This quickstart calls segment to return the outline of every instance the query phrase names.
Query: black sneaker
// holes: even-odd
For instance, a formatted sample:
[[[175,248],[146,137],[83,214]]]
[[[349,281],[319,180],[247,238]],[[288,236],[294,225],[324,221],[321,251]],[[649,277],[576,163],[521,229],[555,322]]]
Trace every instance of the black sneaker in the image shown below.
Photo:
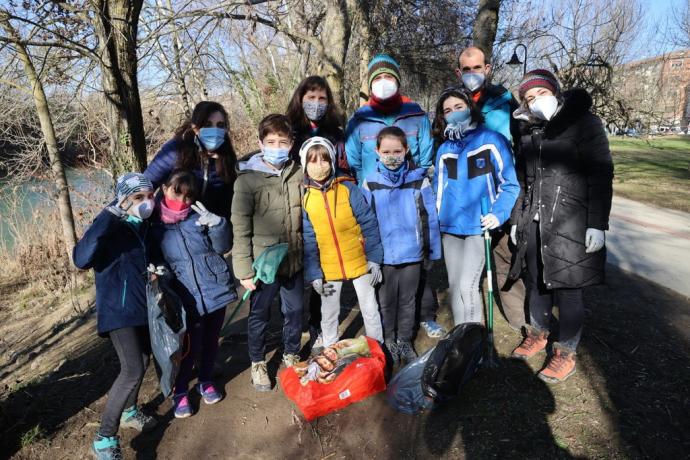
[[[397,342],[392,340],[390,341],[385,341],[385,345],[389,352],[392,359],[392,364],[394,367],[400,365],[400,354]]]
[[[407,341],[398,341],[397,346],[400,360],[402,365],[406,365],[418,357],[411,342]]]

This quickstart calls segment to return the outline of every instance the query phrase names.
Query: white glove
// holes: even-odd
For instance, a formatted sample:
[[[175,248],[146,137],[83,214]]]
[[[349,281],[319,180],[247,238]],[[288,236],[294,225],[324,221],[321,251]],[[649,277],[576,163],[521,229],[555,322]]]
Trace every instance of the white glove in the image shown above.
[[[510,240],[512,241],[513,245],[516,245],[517,247],[517,238],[516,233],[517,229],[517,225],[511,225],[510,234]]]
[[[321,296],[327,297],[335,293],[335,289],[332,283],[326,283],[321,279],[317,279],[311,282],[313,288],[315,292]]]
[[[382,274],[381,269],[379,264],[372,262],[368,262],[367,267],[372,276],[371,283],[372,286],[376,286],[378,284],[382,281]]]
[[[490,213],[481,217],[482,232],[489,230],[492,230],[499,227],[500,223],[497,217],[494,214]]]
[[[604,246],[605,242],[605,233],[604,231],[592,228],[587,228],[585,238],[586,253],[593,253],[599,251]]]
[[[162,265],[155,266],[151,263],[147,266],[147,270],[150,274],[151,279],[156,279],[156,277],[164,277],[169,275],[170,271],[166,266]]]
[[[197,203],[191,205],[192,209],[200,215],[196,223],[197,226],[203,226],[212,227],[221,223],[221,217],[208,211],[203,204],[199,201],[195,202]]]

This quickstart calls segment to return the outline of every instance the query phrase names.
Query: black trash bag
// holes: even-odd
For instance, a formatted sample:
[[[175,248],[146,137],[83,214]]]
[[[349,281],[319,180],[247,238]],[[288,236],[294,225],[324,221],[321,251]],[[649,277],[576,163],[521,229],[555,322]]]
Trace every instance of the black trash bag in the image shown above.
[[[181,299],[174,291],[170,285],[170,277],[164,276],[159,276],[147,284],[148,321],[152,351],[160,370],[160,388],[163,395],[167,398],[172,392],[183,355],[184,341],[184,336],[186,332],[186,318]]]
[[[465,383],[475,374],[481,363],[485,346],[485,328],[479,323],[465,323],[457,326],[453,329],[431,349],[398,372],[388,385],[387,398],[390,405],[399,411],[408,414],[416,414],[424,410],[433,408],[436,404],[456,397]]]

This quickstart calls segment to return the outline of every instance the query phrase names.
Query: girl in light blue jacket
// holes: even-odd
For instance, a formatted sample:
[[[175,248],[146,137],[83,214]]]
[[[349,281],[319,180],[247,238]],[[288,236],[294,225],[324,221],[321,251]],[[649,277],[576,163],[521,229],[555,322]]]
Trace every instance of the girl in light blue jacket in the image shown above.
[[[443,92],[437,104],[433,130],[438,142],[443,142],[437,153],[434,181],[445,262],[448,274],[451,303],[455,324],[482,321],[482,304],[479,292],[479,285],[485,261],[482,233],[486,230],[494,230],[504,224],[509,218],[519,192],[519,187],[508,142],[502,135],[482,126],[482,116],[467,90],[452,88]],[[481,202],[484,197],[490,204],[490,211],[484,216],[481,212]]]

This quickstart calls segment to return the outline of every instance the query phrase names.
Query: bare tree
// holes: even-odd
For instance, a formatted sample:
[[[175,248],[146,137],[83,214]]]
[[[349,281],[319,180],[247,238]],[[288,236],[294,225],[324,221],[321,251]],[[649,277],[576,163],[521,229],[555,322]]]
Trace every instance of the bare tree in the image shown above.
[[[474,45],[479,47],[484,51],[487,60],[491,59],[499,21],[499,9],[501,2],[500,0],[479,0],[478,4],[477,13],[472,33]]]
[[[33,98],[49,157],[53,179],[58,191],[57,202],[61,221],[66,252],[71,261],[72,249],[76,243],[76,235],[68,184],[65,173],[61,154],[56,136],[52,117],[44,89],[31,57],[24,41],[10,21],[7,12],[0,9],[0,26],[5,32],[4,41],[10,43],[22,65],[26,76],[30,85]]]

